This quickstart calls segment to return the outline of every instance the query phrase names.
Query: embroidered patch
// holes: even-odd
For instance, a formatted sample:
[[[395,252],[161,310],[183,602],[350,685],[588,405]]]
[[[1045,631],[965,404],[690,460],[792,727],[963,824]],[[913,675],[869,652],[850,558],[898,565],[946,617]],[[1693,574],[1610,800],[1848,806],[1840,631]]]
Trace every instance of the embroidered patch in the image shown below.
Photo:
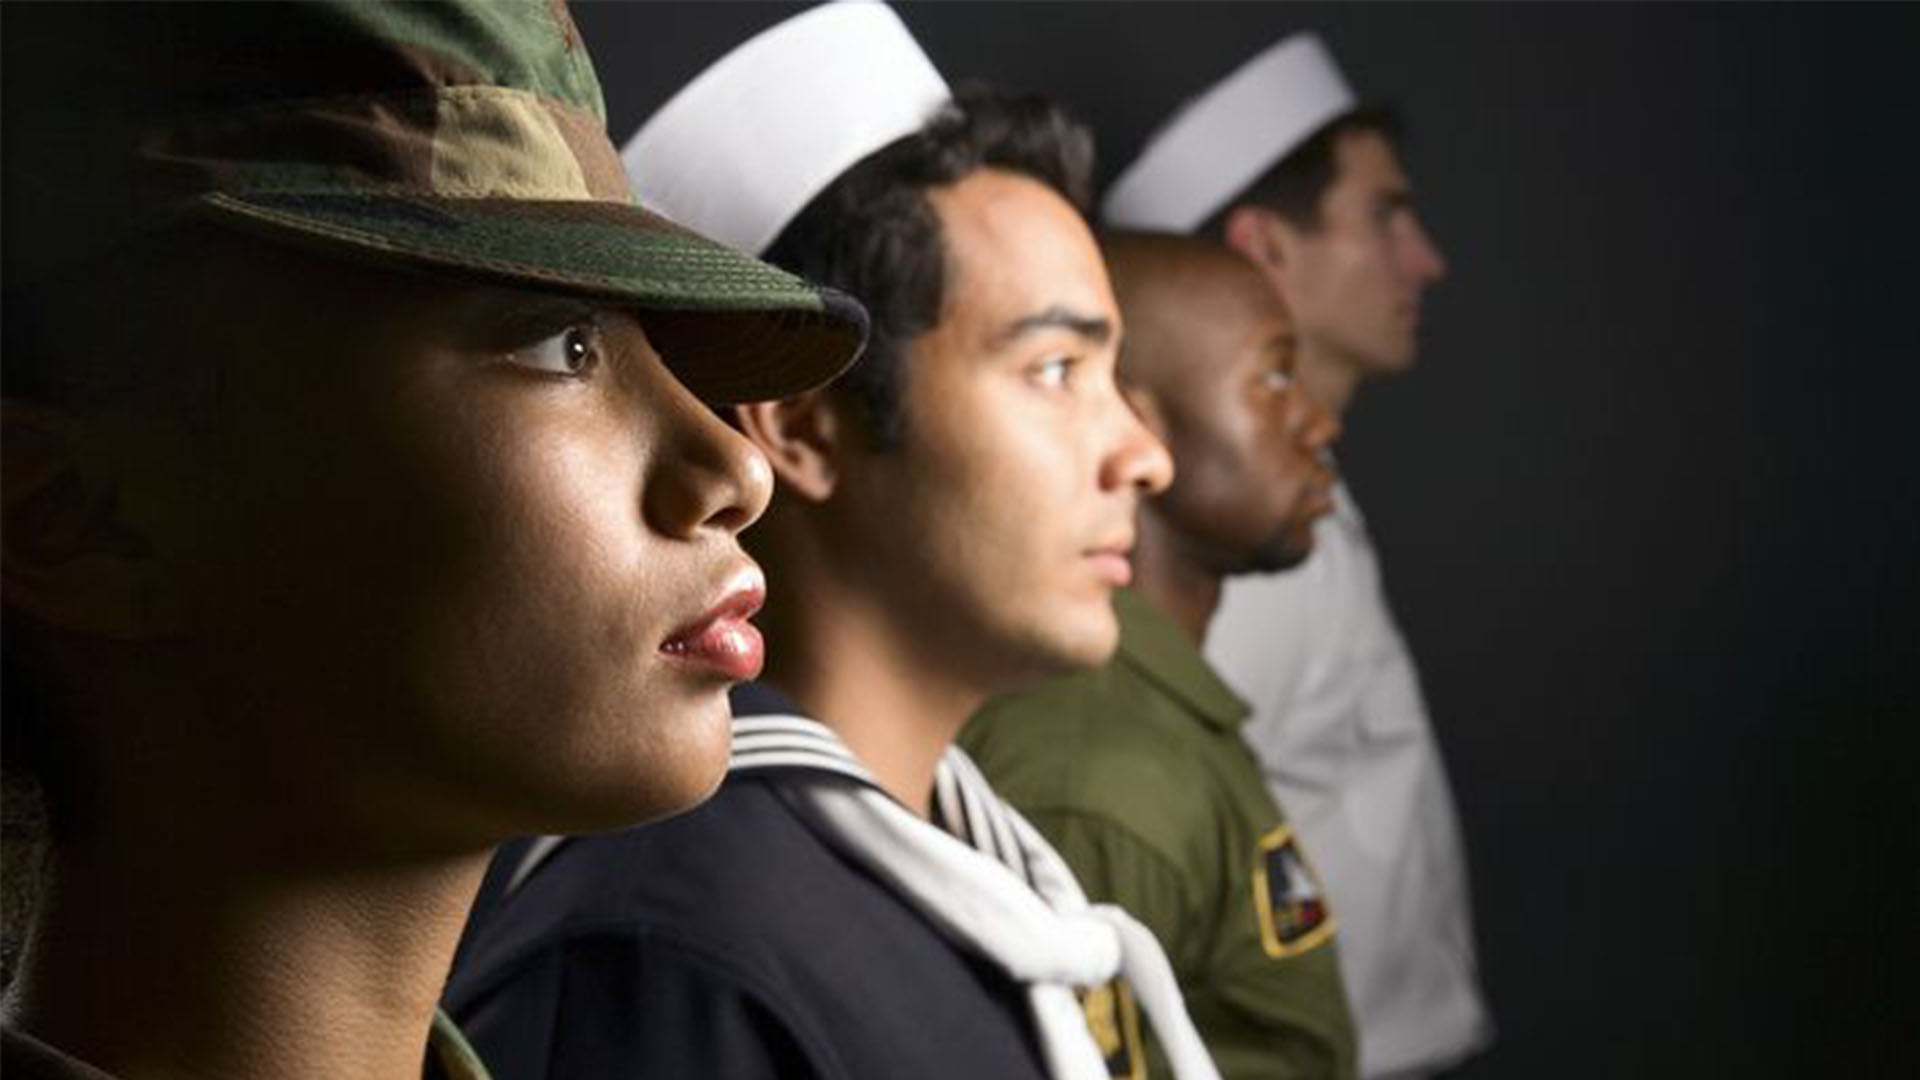
[[[1281,824],[1261,838],[1254,865],[1253,882],[1254,899],[1264,951],[1277,958],[1295,955],[1321,944],[1333,934],[1335,925],[1320,882],[1298,846],[1291,826]]]
[[[1125,978],[1116,978],[1110,982],[1081,992],[1079,996],[1089,1029],[1105,1061],[1109,1077],[1142,1080],[1146,1075],[1137,1009]]]

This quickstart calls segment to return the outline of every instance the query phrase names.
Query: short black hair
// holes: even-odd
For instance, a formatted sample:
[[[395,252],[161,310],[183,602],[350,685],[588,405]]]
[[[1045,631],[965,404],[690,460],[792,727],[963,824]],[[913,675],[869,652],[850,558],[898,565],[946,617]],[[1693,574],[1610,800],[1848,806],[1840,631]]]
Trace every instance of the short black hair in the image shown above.
[[[1388,103],[1364,103],[1334,118],[1269,168],[1207,220],[1200,229],[1203,236],[1223,238],[1227,218],[1235,207],[1251,203],[1267,208],[1305,232],[1320,227],[1323,198],[1337,176],[1336,147],[1341,136],[1355,132],[1374,132],[1398,145],[1402,135],[1402,123],[1398,111]]]
[[[1085,216],[1090,205],[1093,149],[1091,133],[1054,101],[1039,95],[1007,93],[981,84],[961,84],[951,100],[920,129],[868,155],[822,191],[778,234],[763,257],[787,270],[855,295],[870,311],[871,335],[863,356],[832,384],[832,391],[848,395],[861,410],[877,447],[898,447],[906,426],[899,405],[905,378],[905,354],[913,340],[939,323],[947,278],[947,256],[938,217],[926,196],[927,190],[954,183],[983,168],[999,168],[1027,175],[1053,188]]]

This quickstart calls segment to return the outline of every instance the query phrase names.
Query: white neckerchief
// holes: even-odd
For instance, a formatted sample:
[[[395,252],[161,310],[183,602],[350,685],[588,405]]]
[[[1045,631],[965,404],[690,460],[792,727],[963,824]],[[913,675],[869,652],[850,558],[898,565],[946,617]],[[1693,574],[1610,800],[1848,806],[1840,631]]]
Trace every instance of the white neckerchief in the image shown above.
[[[987,959],[1025,987],[1049,1073],[1056,1080],[1099,1080],[1109,1072],[1073,992],[1126,977],[1179,1080],[1218,1080],[1218,1073],[1192,1024],[1170,966],[1153,934],[1118,906],[1090,904],[1063,860],[1026,820],[1001,801],[969,758],[957,746],[948,749],[937,770],[933,825],[888,796],[833,731],[815,721],[787,714],[736,718],[731,772],[784,771],[777,789],[834,847],[879,876],[960,946]]]

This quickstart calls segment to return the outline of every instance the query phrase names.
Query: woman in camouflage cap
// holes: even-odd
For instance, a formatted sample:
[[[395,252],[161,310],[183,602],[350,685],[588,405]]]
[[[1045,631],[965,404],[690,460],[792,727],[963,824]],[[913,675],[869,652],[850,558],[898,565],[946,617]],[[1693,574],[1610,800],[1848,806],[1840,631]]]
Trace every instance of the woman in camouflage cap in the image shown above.
[[[727,761],[726,686],[757,671],[759,574],[735,542],[768,499],[767,464],[707,406],[788,393],[826,380],[854,356],[866,326],[859,307],[631,206],[584,47],[559,5],[473,3],[9,7],[5,12],[5,708],[9,804],[28,788],[42,794],[49,840],[33,862],[40,900],[7,1002],[3,1060],[9,1076],[396,1076],[417,1074],[426,1055],[455,1076],[482,1072],[433,1006],[491,846],[513,834],[608,828],[674,812],[705,797]]]

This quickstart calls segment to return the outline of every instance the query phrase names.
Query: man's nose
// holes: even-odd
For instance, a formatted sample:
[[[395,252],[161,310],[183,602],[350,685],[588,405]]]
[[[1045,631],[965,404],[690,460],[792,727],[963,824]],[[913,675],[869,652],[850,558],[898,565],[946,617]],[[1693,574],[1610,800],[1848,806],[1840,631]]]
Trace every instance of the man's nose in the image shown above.
[[[1301,393],[1307,412],[1307,418],[1300,431],[1300,444],[1316,456],[1326,452],[1337,439],[1343,430],[1341,422],[1328,410],[1306,398],[1305,394]]]
[[[1311,455],[1320,455],[1336,440],[1342,429],[1340,421],[1328,410],[1311,399],[1297,380],[1286,389],[1287,401],[1285,414],[1285,430],[1295,443]]]
[[[1117,439],[1102,461],[1099,483],[1104,490],[1132,489],[1144,495],[1154,495],[1166,490],[1174,476],[1174,463],[1165,445],[1152,433],[1128,404],[1116,394],[1116,410],[1120,425]]]
[[[1409,218],[1408,223],[1409,234],[1405,250],[1409,271],[1412,277],[1423,286],[1436,283],[1444,278],[1447,272],[1447,263],[1437,245],[1418,218]]]

